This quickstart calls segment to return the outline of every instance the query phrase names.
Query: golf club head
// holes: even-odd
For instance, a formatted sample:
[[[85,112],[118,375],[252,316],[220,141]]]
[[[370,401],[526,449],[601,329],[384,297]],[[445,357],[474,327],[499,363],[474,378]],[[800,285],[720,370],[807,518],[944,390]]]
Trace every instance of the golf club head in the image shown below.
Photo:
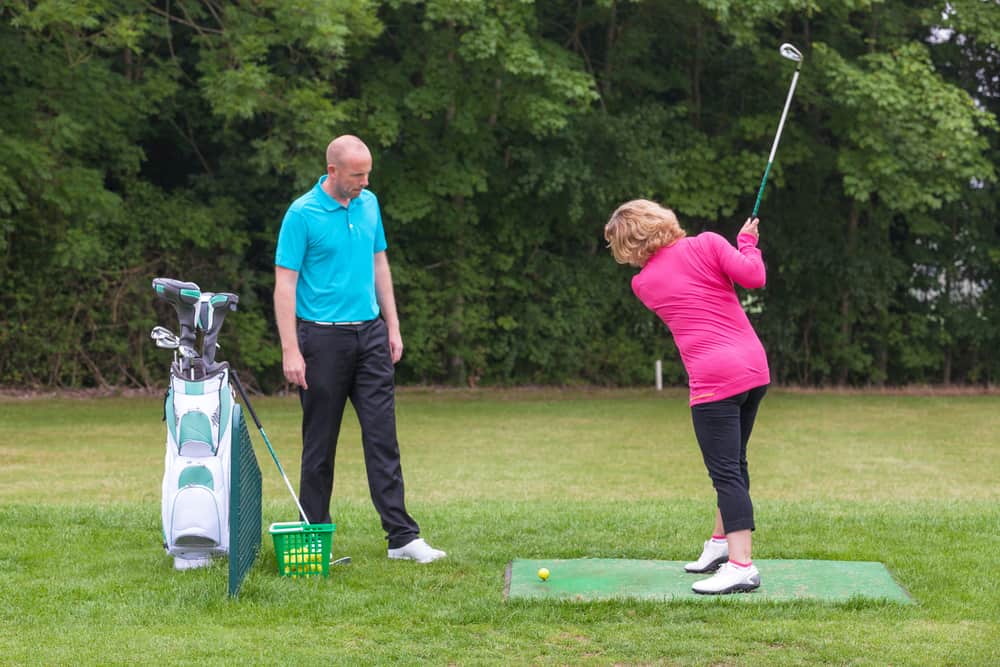
[[[158,348],[175,349],[179,346],[179,339],[173,332],[166,328],[161,326],[157,326],[151,331],[150,336]]]
[[[156,326],[151,330],[150,335],[151,339],[155,340],[172,338],[177,336],[174,333],[165,327],[161,326]]]
[[[780,46],[779,51],[780,55],[785,58],[793,61],[800,64],[802,60],[802,54],[796,47],[789,43],[784,43]]]

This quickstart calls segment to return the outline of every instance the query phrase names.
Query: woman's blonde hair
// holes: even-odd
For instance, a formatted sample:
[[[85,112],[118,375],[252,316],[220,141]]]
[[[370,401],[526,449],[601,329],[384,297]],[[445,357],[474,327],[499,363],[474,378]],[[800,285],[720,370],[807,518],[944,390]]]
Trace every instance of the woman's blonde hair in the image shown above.
[[[615,210],[605,227],[604,235],[616,261],[620,263],[643,267],[656,251],[686,236],[673,211],[651,201],[643,199],[636,199],[624,203]]]

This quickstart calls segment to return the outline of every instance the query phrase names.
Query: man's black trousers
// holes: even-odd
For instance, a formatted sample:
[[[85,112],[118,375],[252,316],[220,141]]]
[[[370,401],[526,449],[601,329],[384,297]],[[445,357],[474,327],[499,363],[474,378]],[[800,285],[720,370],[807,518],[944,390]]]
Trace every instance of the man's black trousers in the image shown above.
[[[394,394],[394,367],[389,349],[387,327],[381,318],[360,324],[343,326],[299,322],[297,333],[306,368],[307,390],[299,390],[303,413],[303,446],[300,483],[300,501],[310,523],[329,523],[337,442],[346,401],[350,399],[360,422],[363,450],[371,499],[380,516],[390,548],[399,548],[419,536],[419,527],[405,509],[404,487],[396,429]]]

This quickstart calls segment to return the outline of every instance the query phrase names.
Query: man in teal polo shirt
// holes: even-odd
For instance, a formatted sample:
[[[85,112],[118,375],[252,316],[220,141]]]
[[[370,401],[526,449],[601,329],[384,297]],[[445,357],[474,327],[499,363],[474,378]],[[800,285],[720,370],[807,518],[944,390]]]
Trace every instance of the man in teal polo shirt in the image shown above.
[[[327,148],[327,173],[312,189],[292,203],[283,219],[276,251],[275,313],[282,347],[284,378],[298,386],[303,413],[300,500],[308,521],[316,523],[331,523],[329,508],[332,495],[336,447],[346,400],[350,399],[359,419],[370,494],[388,539],[388,558],[431,562],[446,555],[420,539],[418,525],[406,510],[394,408],[394,365],[402,356],[403,348],[386,251],[386,242],[377,197],[366,189],[373,162],[369,149],[359,138],[345,134],[333,140]]]

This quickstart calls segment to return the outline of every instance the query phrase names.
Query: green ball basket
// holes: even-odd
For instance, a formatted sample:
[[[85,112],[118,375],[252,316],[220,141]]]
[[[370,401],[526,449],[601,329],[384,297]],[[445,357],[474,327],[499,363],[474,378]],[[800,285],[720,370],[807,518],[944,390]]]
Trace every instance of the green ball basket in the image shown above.
[[[291,577],[328,576],[331,556],[333,534],[336,528],[335,524],[308,524],[304,522],[284,522],[271,524],[269,531],[273,539],[279,575]]]

